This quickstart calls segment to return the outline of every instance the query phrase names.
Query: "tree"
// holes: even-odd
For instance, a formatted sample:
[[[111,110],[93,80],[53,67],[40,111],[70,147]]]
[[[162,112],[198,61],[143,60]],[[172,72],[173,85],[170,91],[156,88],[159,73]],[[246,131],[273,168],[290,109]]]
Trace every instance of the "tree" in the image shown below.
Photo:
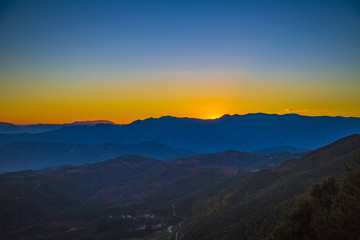
[[[302,240],[312,239],[317,240],[360,240],[360,157],[356,161],[356,168],[346,166],[347,174],[338,184],[333,176],[323,179],[321,183],[313,185],[305,195],[299,199],[297,207],[292,210],[285,216],[283,221],[277,225],[270,239],[283,240],[289,239]]]

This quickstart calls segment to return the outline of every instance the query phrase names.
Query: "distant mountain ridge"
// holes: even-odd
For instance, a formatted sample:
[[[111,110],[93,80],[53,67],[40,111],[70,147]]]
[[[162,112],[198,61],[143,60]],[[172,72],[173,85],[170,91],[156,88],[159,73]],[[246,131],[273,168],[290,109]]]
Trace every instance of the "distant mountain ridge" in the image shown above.
[[[14,142],[0,145],[0,173],[30,169],[34,170],[42,168],[66,165],[79,165],[89,163],[93,163],[124,155],[140,155],[161,160],[165,160],[172,159],[184,156],[194,155],[195,153],[189,150],[172,148],[165,145],[152,142],[144,142],[137,144],[119,144],[115,143],[103,144],[93,144],[89,145],[85,144],[65,143],[35,142],[31,141],[24,141],[20,142]]]
[[[67,123],[61,125],[70,126],[87,125],[106,124],[115,124],[114,122],[107,120],[90,120],[86,121],[76,121],[72,123]]]
[[[111,121],[107,120],[89,120],[87,121],[76,121],[71,123],[57,124],[32,124],[26,125],[16,124],[4,122],[0,122],[0,133],[8,133],[12,134],[17,133],[39,133],[43,132],[56,130],[62,128],[62,127],[73,126],[90,125],[88,126],[99,124],[111,124],[115,125],[115,123]]]
[[[18,126],[14,124],[5,122],[0,122],[0,133],[18,133],[23,132],[21,128],[21,127]]]
[[[0,144],[16,141],[70,142],[92,144],[113,143],[134,144],[146,141],[156,142],[173,147],[190,149],[197,152],[218,152],[233,149],[243,151],[253,151],[257,149],[270,148],[276,146],[293,146],[299,148],[313,149],[330,143],[340,138],[356,133],[360,133],[360,118],[348,117],[313,117],[290,114],[282,115],[257,113],[242,115],[225,115],[219,119],[207,120],[188,118],[180,118],[168,116],[157,118],[150,118],[143,120],[138,120],[126,125],[105,124],[73,126],[64,127],[56,130],[34,134],[0,134]]]

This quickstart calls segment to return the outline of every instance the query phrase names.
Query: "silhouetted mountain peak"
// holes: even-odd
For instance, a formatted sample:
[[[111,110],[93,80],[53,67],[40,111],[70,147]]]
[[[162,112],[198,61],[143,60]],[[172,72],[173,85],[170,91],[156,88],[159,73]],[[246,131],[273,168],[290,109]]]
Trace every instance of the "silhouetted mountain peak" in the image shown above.
[[[11,123],[4,122],[0,122],[0,126],[10,126],[8,127],[13,126],[17,126],[15,124]]]
[[[89,125],[106,124],[115,124],[114,122],[107,120],[89,120],[85,121],[76,121],[71,123],[65,124],[64,125],[76,126],[81,125]]]
[[[21,129],[20,127],[14,124],[5,122],[0,122],[0,132],[5,133],[11,133],[20,131]]]

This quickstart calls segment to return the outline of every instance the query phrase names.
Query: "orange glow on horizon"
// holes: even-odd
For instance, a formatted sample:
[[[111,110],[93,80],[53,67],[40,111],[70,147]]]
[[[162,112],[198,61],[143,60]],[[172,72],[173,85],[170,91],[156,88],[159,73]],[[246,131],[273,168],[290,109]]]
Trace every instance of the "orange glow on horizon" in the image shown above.
[[[354,83],[347,85],[340,81],[327,82],[321,78],[304,78],[304,80],[289,81],[290,77],[279,78],[275,80],[270,77],[258,79],[254,77],[249,77],[217,74],[174,75],[173,76],[151,76],[143,77],[103,79],[99,77],[92,79],[65,78],[61,81],[57,78],[29,76],[1,76],[0,93],[0,122],[9,122],[19,124],[58,123],[70,123],[75,121],[96,120],[109,120],[119,124],[127,124],[139,119],[166,116],[185,117],[205,119],[216,119],[225,114],[242,114],[258,112],[280,114],[294,113],[312,116],[333,116],[360,117],[360,96],[357,91],[360,87],[360,83],[351,78],[346,81]]]

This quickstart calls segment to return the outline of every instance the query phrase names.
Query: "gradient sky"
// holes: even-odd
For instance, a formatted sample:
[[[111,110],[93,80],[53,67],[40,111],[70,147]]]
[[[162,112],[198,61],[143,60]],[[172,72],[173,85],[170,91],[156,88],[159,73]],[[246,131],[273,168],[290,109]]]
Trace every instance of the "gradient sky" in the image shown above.
[[[250,112],[281,113],[296,113],[305,115],[354,116],[360,117],[360,4],[359,0],[349,1],[275,1],[194,1],[130,0],[126,1],[58,0],[1,1],[0,6],[0,121],[28,124],[33,123],[59,123],[83,120],[107,119],[119,123],[127,123],[137,119],[167,115],[203,118],[215,118],[225,114],[244,114]]]

